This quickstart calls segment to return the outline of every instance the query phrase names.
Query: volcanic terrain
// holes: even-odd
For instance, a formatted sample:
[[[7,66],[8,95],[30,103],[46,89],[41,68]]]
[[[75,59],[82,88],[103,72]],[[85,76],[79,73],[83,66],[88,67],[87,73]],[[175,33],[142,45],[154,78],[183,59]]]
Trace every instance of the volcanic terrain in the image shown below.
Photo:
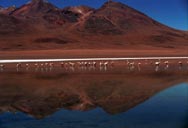
[[[59,8],[50,3],[45,0],[33,0],[19,7],[12,6],[7,8],[0,6],[0,49],[2,54],[6,51],[30,51],[37,50],[42,52],[45,50],[55,50],[60,51],[65,50],[72,50],[76,49],[81,51],[91,49],[95,52],[96,49],[111,51],[116,50],[132,50],[134,55],[134,51],[145,50],[148,52],[155,50],[159,51],[158,56],[163,51],[168,51],[176,52],[176,50],[183,51],[181,55],[184,55],[188,45],[188,36],[187,32],[174,29],[164,25],[158,22],[146,15],[122,3],[111,1],[104,3],[100,8],[96,9],[84,5]]]

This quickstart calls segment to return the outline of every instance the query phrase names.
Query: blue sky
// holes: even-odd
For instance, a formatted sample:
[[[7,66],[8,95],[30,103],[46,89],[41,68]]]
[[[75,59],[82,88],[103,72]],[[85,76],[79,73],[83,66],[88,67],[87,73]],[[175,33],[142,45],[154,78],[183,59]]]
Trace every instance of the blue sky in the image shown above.
[[[164,24],[177,29],[184,30],[188,30],[188,0],[115,0],[124,3],[146,14],[156,20]],[[106,0],[47,0],[50,2],[61,8],[66,6],[77,5],[87,5],[95,8],[99,8]],[[0,5],[6,7],[11,5],[15,5],[18,7],[23,4],[29,1],[30,0],[0,0]]]

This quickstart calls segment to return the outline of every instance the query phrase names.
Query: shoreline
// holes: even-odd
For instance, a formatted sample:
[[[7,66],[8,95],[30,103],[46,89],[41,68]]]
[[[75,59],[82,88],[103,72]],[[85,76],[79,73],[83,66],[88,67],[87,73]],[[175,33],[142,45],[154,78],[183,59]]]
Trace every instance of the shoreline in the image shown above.
[[[78,58],[116,58],[135,57],[187,57],[188,55],[188,49],[182,49],[184,48],[180,49],[141,49],[143,50],[137,49],[93,49],[76,49],[68,50],[63,49],[45,50],[32,50],[12,51],[0,51],[0,60],[15,59],[62,59],[62,58],[66,59],[73,58],[71,59]]]
[[[1,60],[0,58],[0,62],[1,64],[6,63],[23,63],[30,62],[28,63],[38,62],[63,62],[78,61],[119,61],[134,60],[175,60],[184,59],[188,59],[188,55],[187,57],[134,57],[118,58],[74,58],[70,59],[72,58],[68,59],[17,59],[5,60]]]

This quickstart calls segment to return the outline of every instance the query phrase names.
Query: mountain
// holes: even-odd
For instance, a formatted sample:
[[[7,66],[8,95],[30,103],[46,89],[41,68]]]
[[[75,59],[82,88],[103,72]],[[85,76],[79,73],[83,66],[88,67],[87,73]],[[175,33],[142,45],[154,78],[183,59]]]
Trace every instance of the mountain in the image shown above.
[[[26,23],[23,21],[11,16],[5,15],[7,14],[1,14],[0,12],[0,35],[4,36],[8,35],[12,35],[13,36],[12,34],[20,34],[27,33],[25,32],[31,30],[30,26]]]
[[[12,14],[12,15],[17,16],[40,16],[44,14],[45,13],[59,9],[53,5],[52,4],[47,2],[48,1],[40,0],[33,0],[16,9]]]
[[[9,15],[11,13],[16,9],[16,5],[15,7],[14,5],[6,8],[0,7],[0,13],[3,14]]]
[[[87,6],[81,5],[80,6],[76,6],[66,7],[62,10],[68,11],[82,15],[86,14],[87,13],[95,10],[95,9]]]
[[[188,37],[188,35],[183,31],[176,30],[167,26],[164,25],[158,22],[146,15],[126,5],[119,2],[116,2],[110,1],[105,3],[102,7],[92,12],[88,15],[81,21],[75,24],[74,29],[73,31],[80,34],[81,36],[86,35],[86,39],[89,42],[93,42],[89,44],[95,44],[98,42],[102,42],[104,43],[103,47],[107,46],[114,47],[118,47],[117,45],[119,45],[119,47],[124,47],[131,45],[148,45],[156,47],[174,48],[177,42],[183,45],[187,45]],[[102,45],[98,43],[97,45]],[[88,35],[89,38],[87,38]]]
[[[134,9],[127,6],[121,3],[117,2],[109,1],[111,2],[106,2],[102,7],[91,14],[86,20],[83,27],[86,31],[95,33],[110,34],[121,34],[125,33],[129,31],[136,31],[136,30],[145,28],[147,26],[148,30],[151,27],[160,27],[160,24],[147,16],[139,12]]]
[[[0,6],[0,10],[4,9],[2,8],[4,7]]]
[[[81,19],[86,15],[94,11],[96,9],[87,6],[81,5],[82,6],[77,6],[65,7],[62,11],[65,16],[66,17],[71,20],[73,21],[77,21],[77,22]]]
[[[14,45],[6,46],[6,49],[18,49],[13,46],[18,45],[18,42],[27,42],[27,46],[25,43],[22,43],[22,49],[38,49],[69,48],[69,49],[74,48],[126,48],[131,46],[139,45],[155,47],[172,48],[187,45],[188,37],[187,32],[182,31],[173,29],[158,22],[146,15],[126,5],[119,2],[110,1],[105,3],[98,9],[93,9],[93,8],[81,5],[82,6],[74,6],[66,7],[62,9],[57,7],[50,3],[45,0],[33,0],[17,8],[12,9],[6,13],[0,12],[1,16],[1,23],[0,27],[1,33],[4,33],[3,38],[6,34],[9,39],[0,39],[0,43],[3,42],[9,42],[11,38],[11,43]],[[11,37],[8,35],[14,33],[19,34],[18,30],[23,30],[27,32],[19,36],[19,38],[12,36]],[[0,10],[4,10],[2,6]],[[1,50],[4,46],[0,46]],[[19,25],[16,24],[19,22]]]
[[[11,15],[17,17],[22,18],[33,19],[37,19],[39,22],[39,20],[48,21],[48,23],[51,23],[59,25],[63,25],[68,22],[69,23],[73,22],[77,22],[78,19],[78,17],[79,19],[83,12],[84,13],[91,10],[90,8],[85,6],[75,7],[69,7],[62,9],[60,9],[50,3],[45,0],[33,0],[31,1],[17,9],[13,12],[12,13]]]
[[[102,7],[95,11],[87,17],[84,23],[79,24],[79,29],[86,32],[93,33],[97,33],[105,35],[112,34],[112,35],[129,34],[133,33],[136,34],[141,34],[146,33],[151,34],[151,32],[155,34],[160,34],[164,35],[165,33],[169,33],[166,35],[170,35],[171,33],[175,33],[171,35],[174,35],[181,36],[181,32],[168,27],[156,21],[144,14],[124,4],[117,2],[110,1],[105,3]]]

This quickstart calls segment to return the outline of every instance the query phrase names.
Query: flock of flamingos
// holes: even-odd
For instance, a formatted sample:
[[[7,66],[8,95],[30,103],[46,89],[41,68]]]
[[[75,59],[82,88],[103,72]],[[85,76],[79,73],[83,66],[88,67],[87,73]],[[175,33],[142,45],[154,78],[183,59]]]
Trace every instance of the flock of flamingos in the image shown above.
[[[109,60],[111,61],[85,61],[61,62],[46,62],[24,63],[18,62],[20,63],[15,63],[14,62],[13,67],[16,68],[16,71],[23,71],[23,69],[26,71],[30,71],[28,70],[33,69],[36,71],[50,71],[56,67],[58,67],[64,69],[68,71],[74,71],[77,69],[88,71],[93,70],[99,69],[101,71],[106,71],[110,68],[118,67],[119,66],[126,67],[127,70],[132,71],[141,71],[142,68],[146,68],[150,67],[151,68],[155,71],[157,72],[161,70],[167,70],[171,67],[181,70],[182,68],[183,70],[186,65],[188,68],[188,60],[186,61],[173,61],[171,62],[167,60],[159,60],[161,59],[153,61],[149,60],[145,59],[147,60],[134,60],[115,61]],[[8,65],[3,63],[4,64],[0,64],[0,70],[1,72],[6,71],[4,70],[10,67]]]

